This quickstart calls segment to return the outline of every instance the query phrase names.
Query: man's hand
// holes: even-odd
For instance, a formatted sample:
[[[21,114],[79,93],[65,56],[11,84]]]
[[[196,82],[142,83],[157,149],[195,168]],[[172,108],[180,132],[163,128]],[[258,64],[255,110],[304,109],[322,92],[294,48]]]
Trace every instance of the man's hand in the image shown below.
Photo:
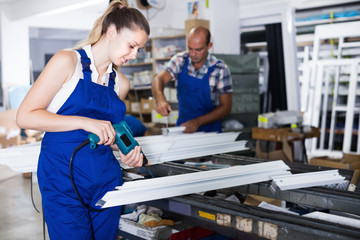
[[[187,133],[193,133],[197,131],[200,126],[199,122],[195,119],[191,119],[193,120],[190,120],[186,122],[181,124],[180,126],[185,126],[185,130],[182,132]]]
[[[170,105],[165,99],[163,100],[159,100],[161,101],[157,102],[156,106],[156,110],[160,115],[164,116],[168,116],[169,114],[172,110]]]
[[[159,74],[155,75],[155,76],[152,83],[152,89],[153,97],[155,98],[156,102],[156,111],[163,116],[168,116],[168,113],[172,111],[170,104],[167,101],[164,95],[164,88],[165,86],[172,78],[171,74],[167,71],[166,70],[162,70]]]

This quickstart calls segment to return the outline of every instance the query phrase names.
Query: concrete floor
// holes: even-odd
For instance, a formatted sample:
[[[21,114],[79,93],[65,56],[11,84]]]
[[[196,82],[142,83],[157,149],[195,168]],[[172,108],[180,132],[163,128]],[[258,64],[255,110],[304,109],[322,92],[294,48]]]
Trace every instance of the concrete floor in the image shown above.
[[[24,178],[22,174],[16,173],[7,167],[0,164],[0,240],[24,240],[35,239],[39,240],[43,239],[43,227],[41,208],[41,198],[37,183],[33,183],[33,191],[35,204],[40,213],[38,213],[34,208],[31,199],[31,195],[30,186],[31,182],[30,178]],[[49,239],[47,235],[45,239]]]

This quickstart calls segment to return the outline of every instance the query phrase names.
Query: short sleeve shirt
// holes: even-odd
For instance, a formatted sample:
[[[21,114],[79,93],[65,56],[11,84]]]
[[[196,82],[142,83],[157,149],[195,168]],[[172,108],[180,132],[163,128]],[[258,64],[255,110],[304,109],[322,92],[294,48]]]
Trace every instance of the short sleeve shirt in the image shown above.
[[[197,78],[202,79],[207,72],[210,67],[216,64],[216,66],[213,72],[209,78],[209,83],[212,103],[216,106],[220,105],[219,100],[219,96],[223,94],[230,93],[232,92],[232,80],[230,71],[227,65],[221,60],[210,54],[208,56],[205,62],[202,67],[198,70],[196,70],[190,58],[189,57],[188,70],[189,75]],[[169,72],[172,77],[176,80],[179,74],[182,70],[186,60],[190,55],[186,52],[184,53],[179,53],[172,57],[170,61],[166,64],[165,70]],[[216,62],[221,61],[218,63]]]

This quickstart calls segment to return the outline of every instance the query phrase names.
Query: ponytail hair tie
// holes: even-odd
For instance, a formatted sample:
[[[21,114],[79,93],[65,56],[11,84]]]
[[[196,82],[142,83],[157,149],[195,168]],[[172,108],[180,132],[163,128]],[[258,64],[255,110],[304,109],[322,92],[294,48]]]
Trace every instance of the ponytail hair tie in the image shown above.
[[[120,9],[125,8],[126,8],[126,5],[122,5],[121,4]]]

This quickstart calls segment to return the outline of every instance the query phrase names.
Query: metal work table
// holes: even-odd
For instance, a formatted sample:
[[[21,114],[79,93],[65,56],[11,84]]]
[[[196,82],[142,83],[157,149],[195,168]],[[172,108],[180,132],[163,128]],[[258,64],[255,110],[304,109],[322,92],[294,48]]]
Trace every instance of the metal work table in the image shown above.
[[[161,208],[169,214],[182,219],[184,223],[209,229],[232,238],[247,239],[340,239],[360,239],[360,229],[333,223],[321,220],[317,220],[287,213],[282,213],[247,205],[195,194],[147,202],[145,204]],[[312,209],[325,210],[358,215],[358,220],[360,213],[360,191],[350,192],[344,190],[321,187],[298,189],[272,193],[269,188],[271,182],[256,183],[228,189],[222,189],[218,192],[252,194],[281,200]],[[204,168],[184,165],[176,162],[169,162],[148,168],[152,176],[156,177],[180,174],[197,171],[207,171]],[[197,159],[197,161],[211,161],[215,164],[242,165],[251,164],[270,160],[226,154],[221,154]],[[330,169],[327,168],[297,163],[288,163],[292,173],[301,173]],[[351,179],[353,171],[349,170],[338,170],[347,179]]]

